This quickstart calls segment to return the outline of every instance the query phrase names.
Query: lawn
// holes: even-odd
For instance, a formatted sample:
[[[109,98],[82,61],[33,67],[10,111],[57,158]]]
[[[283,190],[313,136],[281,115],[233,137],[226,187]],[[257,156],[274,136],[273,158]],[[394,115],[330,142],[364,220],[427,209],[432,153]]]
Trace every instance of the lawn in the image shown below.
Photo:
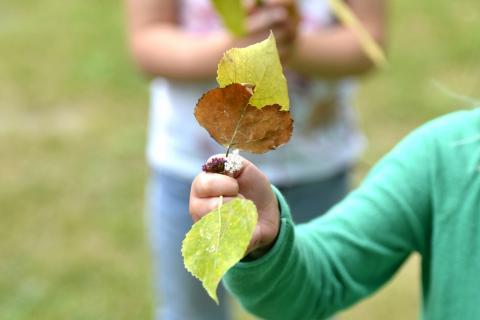
[[[143,158],[148,110],[148,83],[133,67],[125,48],[123,10],[118,1],[106,0],[91,3],[84,1],[23,0],[19,1],[0,1],[0,277],[0,318],[5,320],[106,319],[150,319],[152,314],[152,294],[148,246],[144,232],[143,195],[147,169]],[[357,168],[356,181],[360,181],[371,165],[414,127],[433,117],[462,108],[471,107],[480,99],[480,32],[480,21],[477,1],[396,0],[390,3],[389,42],[389,68],[362,79],[358,100],[361,125],[369,139],[369,147]],[[419,304],[418,257],[414,256],[391,283],[373,297],[340,315],[339,319],[410,319],[416,316]]]

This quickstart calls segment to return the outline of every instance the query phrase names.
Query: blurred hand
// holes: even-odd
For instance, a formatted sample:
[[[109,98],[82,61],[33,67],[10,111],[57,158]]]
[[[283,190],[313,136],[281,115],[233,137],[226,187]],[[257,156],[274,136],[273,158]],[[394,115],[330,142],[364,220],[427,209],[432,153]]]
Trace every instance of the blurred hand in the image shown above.
[[[281,61],[284,63],[288,60],[295,41],[298,23],[298,19],[293,0],[270,0],[268,1],[263,1],[261,6],[250,5],[247,9],[248,13],[246,24],[246,29],[247,33],[243,38],[235,39],[233,46],[238,47],[244,47],[261,41],[268,37],[270,30],[274,33]]]
[[[220,174],[202,172],[195,178],[192,184],[190,198],[190,214],[195,222],[214,209],[218,207],[219,203],[219,197],[222,196],[225,203],[235,197],[242,197],[253,201],[257,207],[259,218],[247,251],[253,257],[261,256],[273,246],[279,230],[279,210],[276,197],[272,191],[270,184],[267,178],[260,170],[247,160],[242,158],[243,164],[242,169],[232,177]],[[214,157],[222,157],[220,154]]]

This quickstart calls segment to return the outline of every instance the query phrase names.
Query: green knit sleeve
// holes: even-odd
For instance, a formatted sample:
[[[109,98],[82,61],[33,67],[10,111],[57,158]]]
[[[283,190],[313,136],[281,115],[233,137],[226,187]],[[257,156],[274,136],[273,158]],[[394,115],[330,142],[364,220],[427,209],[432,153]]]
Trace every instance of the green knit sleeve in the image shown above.
[[[278,194],[282,214],[280,235],[271,251],[258,260],[239,264],[230,271],[225,279],[226,286],[240,301],[245,308],[265,319],[321,319],[349,306],[374,291],[391,278],[412,251],[416,251],[425,254],[428,249],[431,216],[430,201],[432,165],[436,160],[431,141],[436,129],[425,127],[410,135],[376,165],[362,185],[325,215],[307,224],[294,226],[289,216],[288,206]]]

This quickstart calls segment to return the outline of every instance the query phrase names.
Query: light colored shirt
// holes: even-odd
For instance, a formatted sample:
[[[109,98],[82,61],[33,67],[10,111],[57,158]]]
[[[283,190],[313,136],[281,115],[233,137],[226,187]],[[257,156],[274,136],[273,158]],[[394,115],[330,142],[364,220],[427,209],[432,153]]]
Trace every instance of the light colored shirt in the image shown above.
[[[357,129],[355,113],[351,102],[355,84],[351,78],[338,81],[328,81],[306,77],[287,70],[286,75],[288,80],[291,111],[294,122],[294,133],[289,143],[272,152],[260,155],[245,154],[244,156],[255,162],[269,177],[273,183],[285,185],[305,182],[326,178],[352,165],[364,148],[364,139]],[[194,118],[193,111],[198,100],[205,92],[218,86],[213,78],[211,81],[179,81],[157,77],[151,84],[151,108],[147,155],[149,162],[153,168],[171,172],[187,179],[192,179],[209,156],[218,153],[224,153],[225,149],[216,143]],[[180,7],[180,23],[187,32],[201,34],[222,28],[221,22],[213,9],[209,0],[182,0]],[[330,27],[334,22],[326,0],[314,1],[298,1],[301,18],[300,28],[304,31]]]
[[[266,255],[257,260],[239,263],[227,273],[225,284],[247,309],[265,319],[321,319],[349,306],[372,293],[388,281],[413,251],[421,255],[422,306],[421,315],[423,319],[480,319],[480,109],[455,113],[435,120],[417,130],[405,139],[377,164],[360,187],[323,216],[303,225],[293,226],[287,203],[277,192],[281,209],[281,229],[276,243]]]

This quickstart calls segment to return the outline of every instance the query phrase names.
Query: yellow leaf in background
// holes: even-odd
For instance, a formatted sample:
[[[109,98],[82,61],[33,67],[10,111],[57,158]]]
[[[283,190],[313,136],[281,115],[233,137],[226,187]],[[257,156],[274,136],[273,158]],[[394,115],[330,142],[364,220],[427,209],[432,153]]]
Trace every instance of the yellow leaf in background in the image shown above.
[[[333,11],[337,17],[344,25],[352,30],[357,36],[362,47],[364,51],[367,55],[373,62],[376,66],[381,68],[387,66],[387,60],[385,55],[383,51],[379,45],[356,17],[350,9],[344,4],[342,0],[329,0],[329,3]]]
[[[218,304],[218,299],[216,293],[216,289],[223,275],[244,256],[249,243],[252,237],[255,226],[257,222],[257,209],[252,201],[244,199],[236,198],[220,206],[209,213],[193,225],[191,229],[187,234],[182,244],[182,255],[184,259],[184,265],[189,272],[201,281],[203,286],[211,298]]]
[[[233,83],[244,84],[248,84],[253,86],[253,94],[250,99],[249,104],[260,109],[265,106],[277,104],[281,106],[281,110],[285,111],[289,110],[289,103],[287,83],[285,76],[284,76],[273,33],[270,33],[269,37],[265,40],[245,48],[234,48],[229,50],[225,53],[218,66],[217,73],[217,81],[220,87],[225,87]]]
[[[217,12],[221,18],[226,28],[233,34],[237,36],[241,36],[245,34],[245,27],[246,13],[241,0],[212,0],[214,6]]]

